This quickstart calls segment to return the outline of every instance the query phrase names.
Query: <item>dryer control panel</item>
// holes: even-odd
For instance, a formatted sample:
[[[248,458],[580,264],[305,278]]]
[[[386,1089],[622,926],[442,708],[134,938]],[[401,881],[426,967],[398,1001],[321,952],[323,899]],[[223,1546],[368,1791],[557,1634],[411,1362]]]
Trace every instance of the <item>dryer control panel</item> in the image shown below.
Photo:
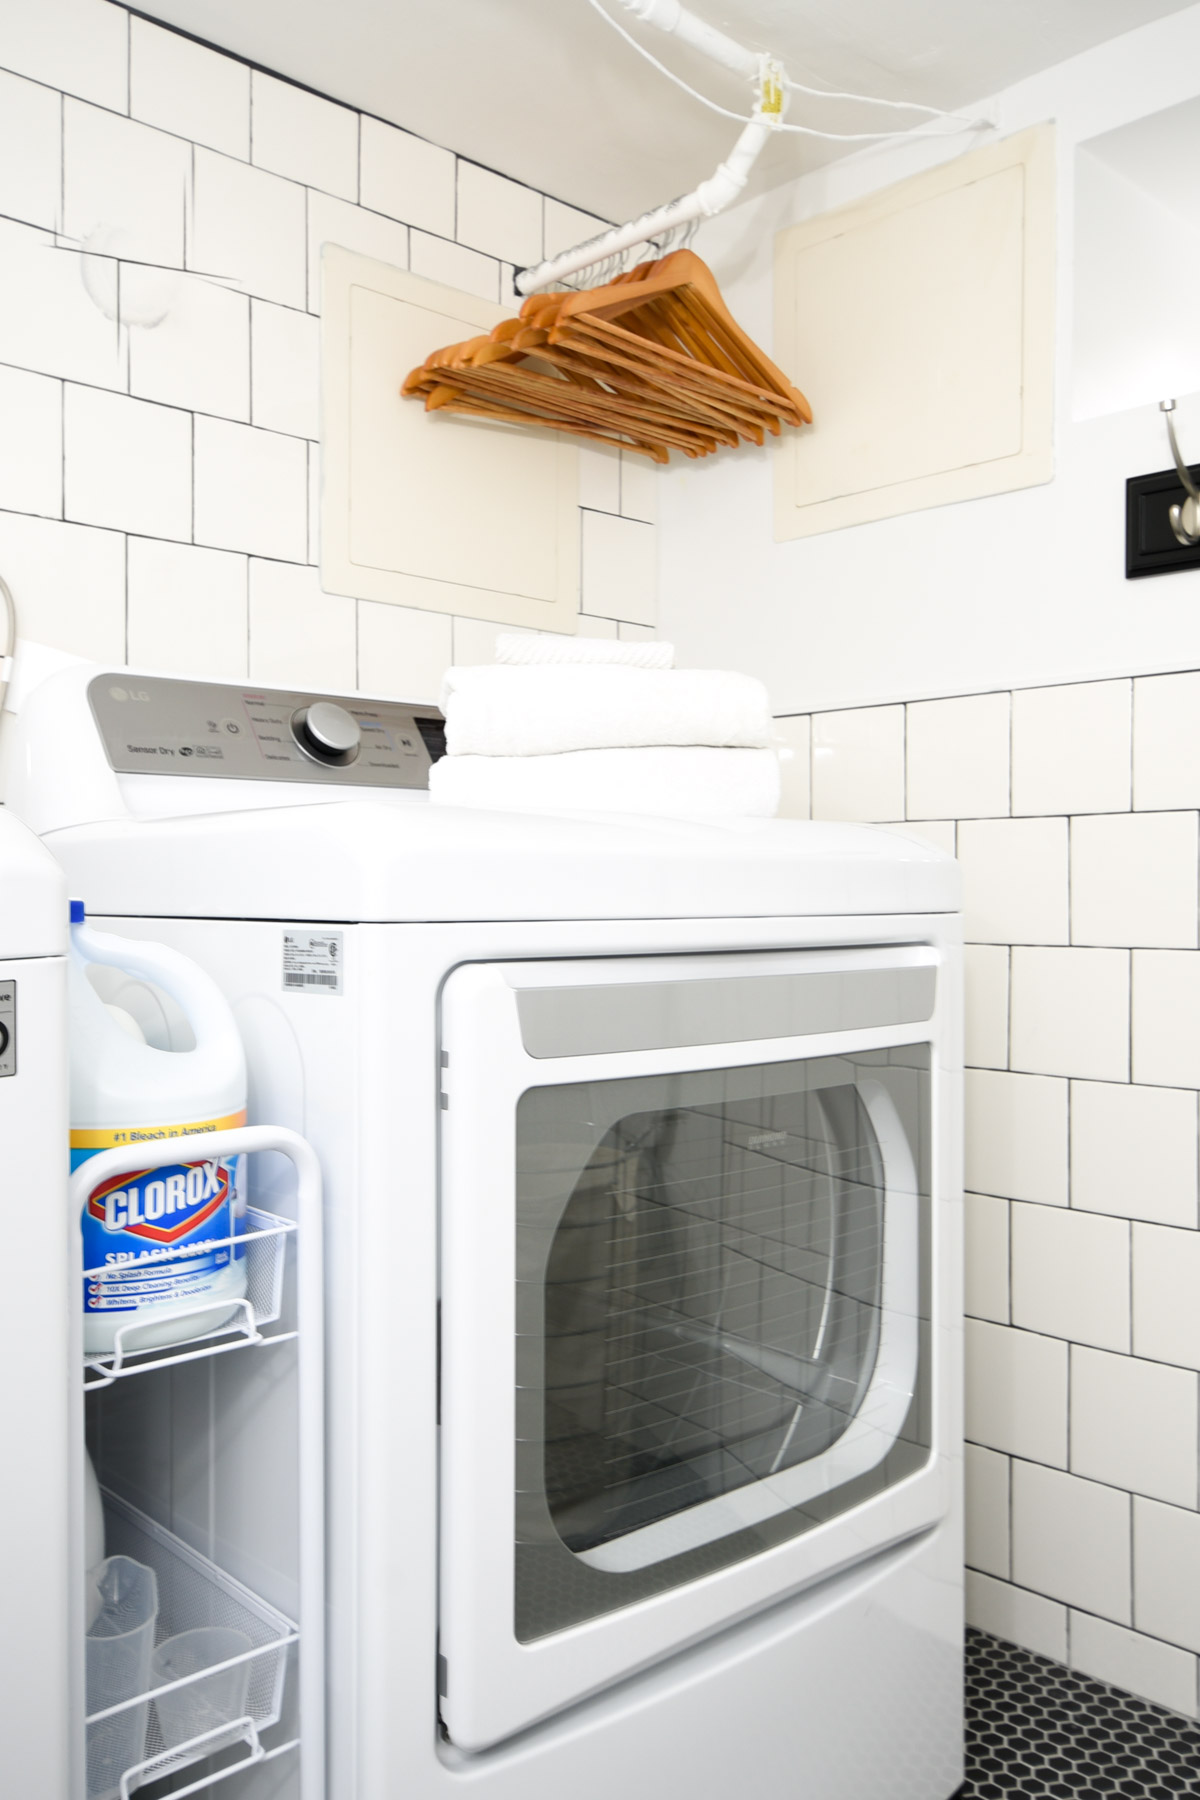
[[[115,772],[417,789],[427,788],[429,766],[444,753],[444,721],[436,708],[398,702],[128,675],[121,673],[97,675],[88,686],[88,699],[110,765]]]

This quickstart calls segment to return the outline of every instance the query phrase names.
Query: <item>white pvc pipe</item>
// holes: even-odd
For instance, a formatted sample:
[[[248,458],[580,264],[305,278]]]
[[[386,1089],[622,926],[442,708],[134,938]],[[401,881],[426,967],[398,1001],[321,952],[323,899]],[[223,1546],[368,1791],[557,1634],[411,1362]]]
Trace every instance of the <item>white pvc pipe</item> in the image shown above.
[[[746,48],[691,13],[676,0],[621,0],[622,4],[639,19],[681,39],[714,61],[718,62],[739,74],[752,78],[758,74],[761,60],[760,54]]]
[[[515,279],[515,288],[525,295],[564,280],[584,268],[699,219],[716,215],[735,200],[746,184],[750,172],[773,128],[757,116],[747,124],[730,154],[709,179],[690,194],[677,199],[629,223],[599,235],[554,258],[519,272]]]

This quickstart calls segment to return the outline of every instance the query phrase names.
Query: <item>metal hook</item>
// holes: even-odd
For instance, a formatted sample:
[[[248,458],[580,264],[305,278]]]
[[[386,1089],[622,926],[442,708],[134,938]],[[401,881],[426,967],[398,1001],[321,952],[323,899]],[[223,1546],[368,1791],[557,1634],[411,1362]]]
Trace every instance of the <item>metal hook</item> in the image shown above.
[[[1169,509],[1168,516],[1174,534],[1179,542],[1186,547],[1193,547],[1200,542],[1200,493],[1181,454],[1172,417],[1176,404],[1174,398],[1160,402],[1160,409],[1165,417],[1168,435],[1176,471],[1187,496],[1184,502],[1173,504]]]

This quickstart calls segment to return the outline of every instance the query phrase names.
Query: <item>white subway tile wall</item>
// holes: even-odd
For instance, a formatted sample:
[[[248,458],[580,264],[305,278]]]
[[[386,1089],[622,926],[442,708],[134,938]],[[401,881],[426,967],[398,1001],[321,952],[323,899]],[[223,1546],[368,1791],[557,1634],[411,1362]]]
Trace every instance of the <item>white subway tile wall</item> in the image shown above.
[[[105,0],[45,0],[11,9],[0,38],[0,299],[0,569],[15,589],[23,636],[94,657],[198,674],[291,678],[435,701],[452,655],[490,655],[496,628],[322,593],[318,582],[320,265],[322,245],[334,242],[475,295],[515,305],[514,270],[591,235],[605,223],[401,130],[172,32]],[[657,471],[641,459],[598,450],[582,459],[580,503],[586,510],[580,634],[635,638],[655,635]],[[247,567],[247,556],[279,564],[279,577]],[[798,804],[807,812],[807,739]]]
[[[967,1608],[972,1623],[1191,1716],[1197,1713],[1200,1569],[1197,1421],[1200,1413],[1200,1254],[1197,1118],[1200,1083],[1200,951],[1197,947],[1200,783],[1200,671],[812,715],[812,816],[895,822],[902,791],[912,832],[932,835],[962,860],[965,891],[966,1038]],[[803,755],[807,717],[781,720],[797,758]],[[804,782],[792,773],[793,810],[803,816]]]

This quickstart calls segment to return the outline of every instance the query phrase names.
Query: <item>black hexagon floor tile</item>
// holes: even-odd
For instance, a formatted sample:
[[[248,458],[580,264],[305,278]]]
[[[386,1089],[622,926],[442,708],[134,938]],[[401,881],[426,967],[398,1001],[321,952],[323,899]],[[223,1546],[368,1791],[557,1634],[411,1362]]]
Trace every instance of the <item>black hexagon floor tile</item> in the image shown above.
[[[966,1649],[966,1781],[953,1800],[1078,1800],[1079,1796],[1112,1796],[1117,1800],[1171,1800],[1200,1795],[1200,1725],[1017,1646],[969,1628]]]

